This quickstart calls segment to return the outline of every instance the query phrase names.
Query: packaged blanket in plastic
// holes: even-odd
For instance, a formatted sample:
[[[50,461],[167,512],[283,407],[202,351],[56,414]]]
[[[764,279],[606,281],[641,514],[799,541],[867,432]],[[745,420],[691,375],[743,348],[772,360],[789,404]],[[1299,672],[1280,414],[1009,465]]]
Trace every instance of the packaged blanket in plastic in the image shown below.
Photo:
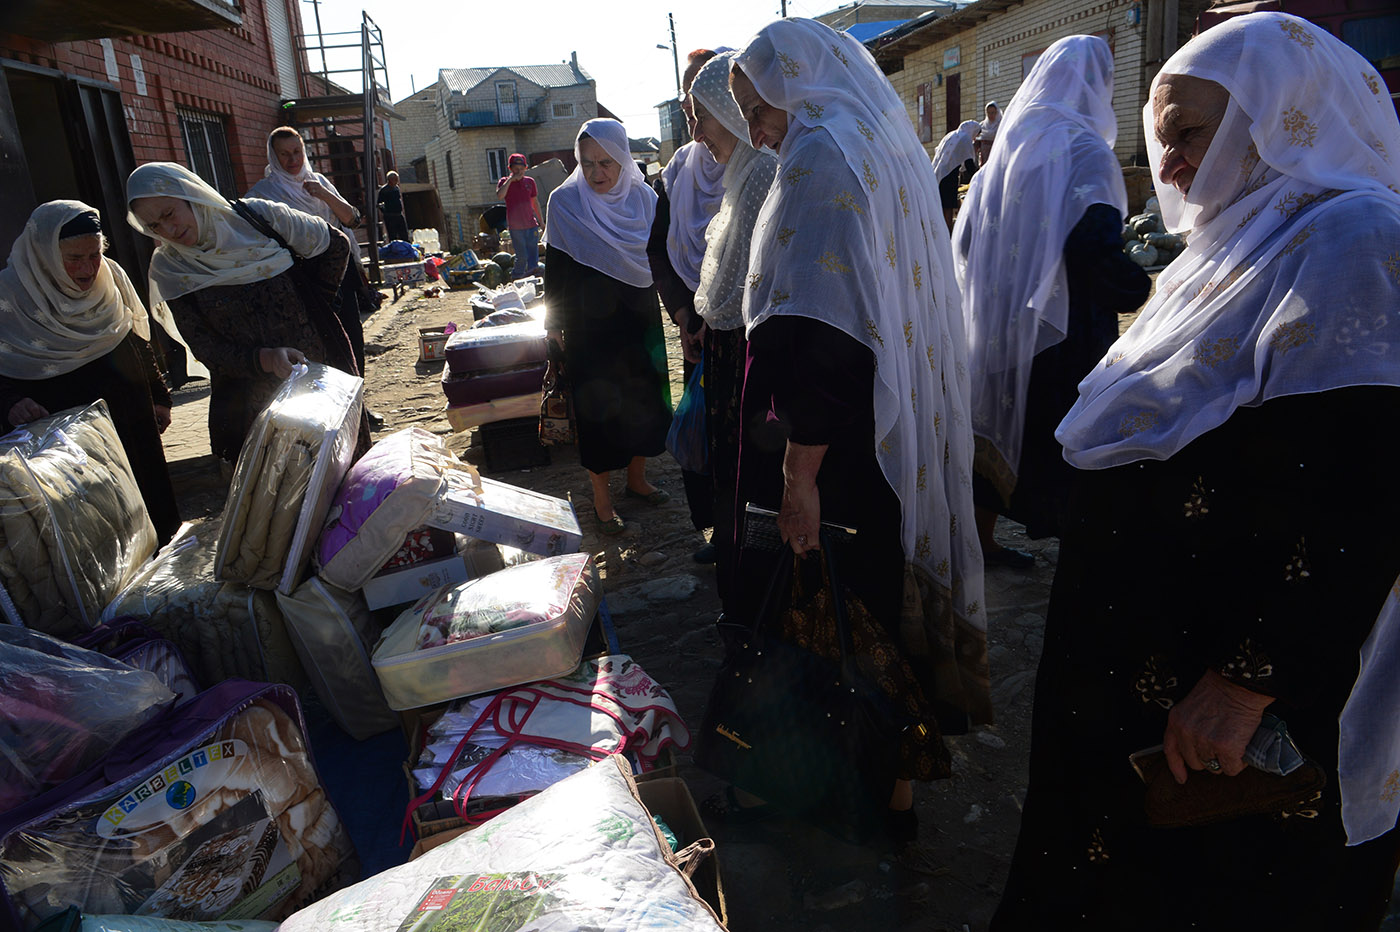
[[[259,682],[281,682],[300,688],[306,684],[306,676],[286,630],[285,622],[273,593],[234,583],[221,583],[214,578],[215,551],[187,524],[104,610],[104,622],[125,616],[139,620],[160,636],[174,643],[188,662],[197,682],[207,687],[233,677]]]
[[[157,537],[104,401],[100,401],[39,420],[0,438],[0,592],[0,607],[10,621],[67,638],[97,626],[102,609],[156,549]]]
[[[470,328],[456,331],[449,337],[445,350],[448,367],[459,375],[533,365],[542,365],[547,362],[547,339],[542,320],[531,314],[530,319],[500,326],[481,326],[485,320]]]
[[[470,820],[470,803],[488,798],[529,796],[608,754],[626,754],[642,773],[655,768],[668,746],[684,751],[691,737],[668,692],[627,655],[619,654],[587,659],[571,674],[452,703],[427,730],[427,742],[412,773],[423,795],[411,805],[416,806],[438,795],[453,800],[458,814]]]
[[[636,789],[619,758],[611,757],[562,781],[493,820],[488,828],[464,834],[410,862],[336,893],[287,918],[278,932],[379,932],[400,929],[422,932],[475,929],[485,932],[670,929],[688,932],[718,932],[723,926],[681,869],[693,870],[709,844],[699,844],[673,855],[656,825],[639,800]]]
[[[77,639],[73,643],[104,654],[139,669],[154,673],[157,677],[176,697],[176,706],[195,698],[200,690],[189,665],[179,648],[172,642],[159,636],[140,621],[128,618],[103,624]]]
[[[65,913],[47,920],[41,927],[40,932],[276,932],[278,923],[258,920],[194,922],[126,915],[83,914],[75,908],[71,908]]]
[[[547,370],[547,363],[541,363],[496,370],[459,372],[449,363],[445,369],[441,380],[442,390],[449,406],[461,408],[483,404],[494,400],[520,396],[526,394],[538,394],[541,390]]]
[[[340,589],[314,575],[289,595],[275,594],[292,641],[315,690],[337,724],[354,739],[361,740],[399,726],[399,719],[387,706],[370,661],[370,652],[380,633],[361,594]]]
[[[318,543],[317,560],[321,577],[342,589],[358,589],[388,564],[412,530],[418,529],[446,487],[448,472],[467,467],[449,452],[443,439],[423,429],[411,426],[381,439],[349,469],[336,494]]]
[[[538,554],[549,556],[576,552],[582,544],[582,533],[574,509],[569,501],[470,473],[460,472],[449,474],[447,489],[438,499],[425,521],[429,525]]]
[[[596,570],[591,554],[571,554],[527,563],[440,590],[420,600],[386,629],[371,659],[390,707],[397,710],[415,708],[565,674],[577,667],[600,594]]]
[[[0,625],[0,762],[0,811],[8,810],[51,789],[91,766],[128,734],[159,715],[175,703],[175,695],[154,674],[92,650],[69,644],[47,635],[12,625]]]
[[[89,770],[44,795],[0,816],[0,925],[31,930],[41,921],[74,905],[86,913],[127,914],[189,920],[278,919],[355,879],[359,864],[344,826],[327,798],[305,741],[305,725],[294,693],[289,687],[232,681],[207,690],[189,704],[143,726]]]
[[[322,364],[299,365],[255,421],[240,453],[232,481],[217,545],[215,576],[221,580],[290,593],[299,582],[338,489],[353,459],[361,415],[363,380]]]

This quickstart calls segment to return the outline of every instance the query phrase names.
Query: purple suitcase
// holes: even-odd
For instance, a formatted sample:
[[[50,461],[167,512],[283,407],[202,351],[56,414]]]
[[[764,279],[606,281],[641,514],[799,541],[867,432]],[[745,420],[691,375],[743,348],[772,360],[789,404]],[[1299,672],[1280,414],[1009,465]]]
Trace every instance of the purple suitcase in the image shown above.
[[[538,320],[493,327],[476,327],[457,331],[450,336],[445,348],[445,357],[450,367],[459,374],[520,367],[536,363],[543,364],[547,359],[547,342],[542,323]]]
[[[230,679],[132,733],[97,765],[41,796],[0,815],[0,928],[32,930],[43,920],[74,905],[86,913],[147,915],[196,921],[231,915],[277,920],[357,879],[359,864],[347,832],[325,794],[305,739],[306,726],[292,688]]]
[[[540,392],[548,364],[543,362],[513,368],[474,372],[459,372],[449,361],[442,378],[442,388],[450,406],[474,405],[499,399]]]

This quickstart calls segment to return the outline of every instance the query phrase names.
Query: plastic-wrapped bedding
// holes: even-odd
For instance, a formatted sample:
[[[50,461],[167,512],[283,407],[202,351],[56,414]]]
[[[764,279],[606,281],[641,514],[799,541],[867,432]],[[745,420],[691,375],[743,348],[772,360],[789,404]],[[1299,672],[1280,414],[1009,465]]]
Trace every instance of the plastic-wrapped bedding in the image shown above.
[[[0,816],[0,927],[32,930],[41,921],[74,905],[85,913],[143,915],[186,920],[279,919],[354,880],[359,863],[345,829],[323,789],[305,742],[305,727],[295,695],[288,687],[237,681],[209,689],[192,702],[139,729],[91,769],[50,792]]]
[[[444,354],[449,367],[456,373],[461,374],[542,364],[547,361],[547,339],[542,320],[532,315],[534,319],[501,326],[477,326],[457,331],[450,336],[444,349]]]
[[[72,643],[100,652],[136,668],[154,673],[176,697],[176,706],[196,697],[200,690],[188,663],[179,649],[173,642],[157,636],[154,631],[138,620],[127,618],[105,623]]]
[[[198,682],[208,687],[233,677],[260,682],[280,682],[301,688],[307,679],[286,629],[285,621],[273,593],[234,583],[221,583],[214,579],[214,551],[187,524],[104,610],[102,617],[105,622],[124,616],[138,619],[160,636],[177,645]]]
[[[0,439],[0,606],[10,621],[66,638],[97,626],[103,606],[122,588],[156,549],[156,534],[104,401],[100,401],[39,420]]]
[[[487,828],[467,833],[408,862],[334,894],[287,918],[278,932],[311,932],[333,928],[341,932],[381,932],[398,929],[442,930],[464,928],[554,931],[592,929],[614,931],[654,929],[717,932],[724,927],[690,884],[640,800],[622,762],[614,756],[568,778],[492,820]],[[477,925],[486,906],[492,909],[490,924]]]
[[[511,567],[481,578],[443,588],[419,600],[386,629],[371,658],[390,708],[402,711],[569,673],[577,666],[597,607],[599,588],[594,561],[589,554],[565,554]]]
[[[469,406],[540,391],[547,371],[547,364],[539,363],[497,370],[460,372],[449,363],[445,368],[441,381],[443,392],[450,406]]]
[[[72,927],[72,932],[276,932],[278,923],[256,920],[215,922],[193,922],[124,915],[83,915],[78,925]]]
[[[342,589],[359,589],[391,560],[410,532],[419,527],[447,486],[446,473],[463,465],[448,450],[443,439],[423,429],[411,426],[381,439],[350,468],[340,486],[319,539],[317,555],[320,576]]]
[[[11,625],[0,625],[0,770],[0,812],[10,809],[64,782],[93,764],[128,734],[174,705],[176,697],[155,674],[98,652],[73,645],[41,633]]]
[[[362,408],[363,380],[322,364],[297,365],[296,369],[253,423],[236,465],[217,545],[215,572],[217,579],[290,593],[298,584],[336,492],[352,461]]]

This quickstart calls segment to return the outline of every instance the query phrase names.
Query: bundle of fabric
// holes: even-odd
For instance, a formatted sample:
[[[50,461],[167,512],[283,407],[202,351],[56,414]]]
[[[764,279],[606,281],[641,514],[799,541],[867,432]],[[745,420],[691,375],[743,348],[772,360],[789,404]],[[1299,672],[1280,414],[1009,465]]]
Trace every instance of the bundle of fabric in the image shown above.
[[[568,554],[513,566],[484,577],[437,590],[403,613],[384,633],[371,660],[391,709],[409,709],[566,674],[579,664],[586,635],[597,608],[600,590],[595,565],[590,554]]]
[[[156,550],[157,536],[105,403],[100,401],[34,422],[0,439],[0,588],[0,605],[10,621],[63,637],[70,637],[97,626],[102,609]]]
[[[93,913],[130,913],[188,920],[214,919],[229,914],[276,920],[349,882],[358,872],[358,860],[345,829],[325,793],[306,746],[304,724],[294,692],[282,685],[225,683],[130,735],[121,747],[84,774],[0,818],[0,925],[27,930],[72,906]]]
[[[300,365],[257,418],[240,453],[234,473],[217,548],[215,574],[218,579],[290,593],[300,581],[316,535],[320,533],[334,495],[352,462],[362,406],[363,379],[321,364]]]
[[[691,737],[669,693],[625,653],[586,660],[571,675],[455,702],[427,730],[427,742],[412,772],[420,790],[456,799],[460,811],[470,800],[533,795],[606,755],[625,754],[642,773],[655,768],[666,748],[686,749]],[[580,708],[589,709],[591,714],[579,715]]]
[[[155,674],[98,653],[13,625],[0,625],[0,681],[6,685],[0,696],[0,811],[8,810],[44,792],[86,769],[130,733],[172,705],[176,697]]]
[[[488,904],[501,928],[538,929],[637,929],[662,927],[680,932],[719,932],[721,923],[683,875],[680,866],[688,852],[675,856],[638,798],[636,788],[616,758],[611,758],[564,780],[492,821],[490,830],[466,833],[412,861],[334,894],[285,920],[279,932],[301,932],[333,927],[343,932],[375,932],[408,927],[431,909],[438,928],[475,928]]]
[[[159,635],[177,645],[198,681],[208,687],[233,677],[260,682],[284,683],[300,688],[307,680],[286,630],[285,621],[273,593],[234,583],[221,583],[214,578],[215,552],[186,525],[102,612],[104,622],[123,617],[137,618]]]

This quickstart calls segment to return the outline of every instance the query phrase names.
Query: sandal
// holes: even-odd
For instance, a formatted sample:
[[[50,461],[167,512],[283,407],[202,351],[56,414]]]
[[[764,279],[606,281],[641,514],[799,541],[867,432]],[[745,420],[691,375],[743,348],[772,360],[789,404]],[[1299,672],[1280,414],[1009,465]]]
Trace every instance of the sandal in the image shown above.
[[[625,497],[643,501],[650,505],[659,505],[664,504],[671,499],[670,493],[664,489],[658,488],[649,493],[637,492],[629,486],[625,488]]]
[[[622,534],[626,527],[625,523],[621,516],[615,512],[612,518],[605,520],[598,516],[595,508],[594,514],[599,526],[600,533],[606,536],[616,536]]]
[[[732,784],[723,791],[706,798],[700,805],[701,815],[710,820],[731,825],[742,825],[762,822],[775,816],[778,812],[771,804],[765,803],[746,806],[740,803]]]

